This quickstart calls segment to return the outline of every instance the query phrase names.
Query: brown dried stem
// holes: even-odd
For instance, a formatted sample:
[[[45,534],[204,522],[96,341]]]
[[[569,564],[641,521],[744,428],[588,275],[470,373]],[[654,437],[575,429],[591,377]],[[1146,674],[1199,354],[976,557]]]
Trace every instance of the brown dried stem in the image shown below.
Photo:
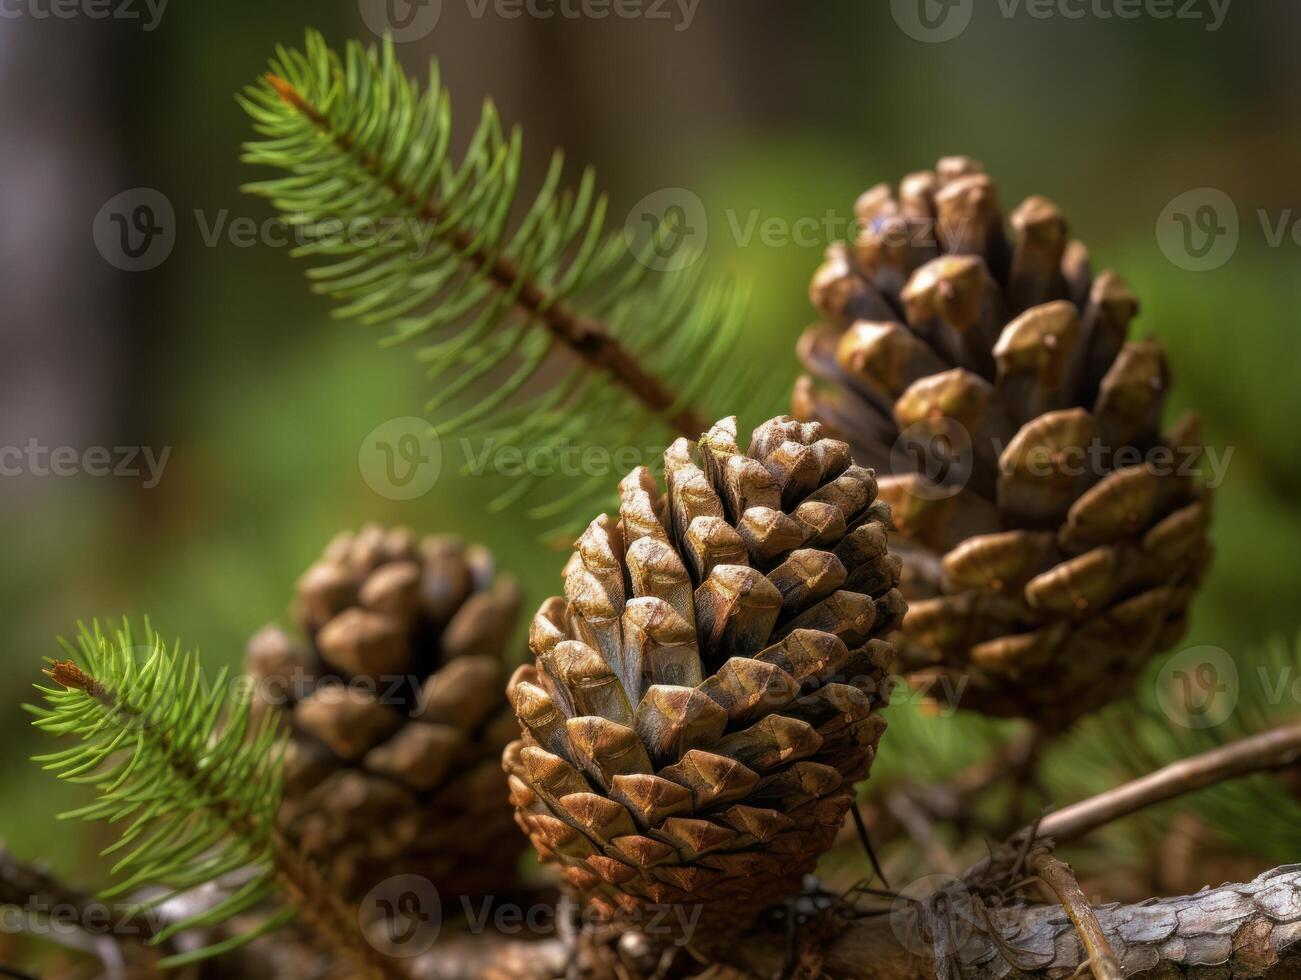
[[[1109,941],[1099,922],[1091,904],[1081,888],[1071,868],[1053,855],[1046,847],[1039,847],[1031,854],[1028,866],[1054,894],[1065,910],[1073,925],[1088,958],[1088,964],[1096,980],[1121,980],[1120,966]]]
[[[1173,763],[1147,775],[1047,815],[1039,824],[1039,835],[1061,842],[1078,838],[1107,823],[1155,804],[1234,778],[1285,767],[1301,760],[1301,724],[1293,724],[1250,736]]]
[[[580,314],[563,302],[554,301],[549,291],[534,279],[525,276],[514,262],[477,242],[477,236],[457,225],[446,232],[446,238],[462,255],[464,261],[478,268],[487,268],[492,281],[505,292],[517,291],[516,308],[542,323],[553,337],[594,369],[602,370],[651,412],[664,418],[679,435],[695,440],[710,427],[705,417],[691,406],[681,404],[681,398],[666,383],[643,367],[639,358],[616,339],[603,322]],[[336,132],[325,115],[309,102],[286,80],[269,73],[266,78],[282,100],[306,117],[390,191],[397,200],[414,209],[422,222],[439,225],[445,216],[435,202],[422,199],[394,177],[384,177],[375,158],[356,149],[348,135]]]

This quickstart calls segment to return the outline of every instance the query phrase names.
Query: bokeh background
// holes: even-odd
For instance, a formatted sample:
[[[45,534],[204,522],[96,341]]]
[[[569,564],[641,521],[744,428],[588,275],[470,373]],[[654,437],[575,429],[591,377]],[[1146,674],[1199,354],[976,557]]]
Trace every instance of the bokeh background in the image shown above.
[[[438,56],[466,137],[488,93],[507,122],[524,125],[534,181],[554,146],[597,168],[617,216],[660,188],[686,188],[704,204],[706,261],[754,287],[745,343],[733,353],[738,366],[759,365],[777,393],[797,375],[792,344],[811,317],[805,286],[828,241],[843,236],[855,195],[955,152],[979,157],[998,181],[1005,210],[1033,192],[1060,203],[1099,266],[1119,268],[1143,299],[1139,328],[1166,340],[1176,384],[1172,409],[1197,408],[1211,443],[1234,452],[1216,503],[1216,561],[1184,645],[1213,644],[1246,663],[1272,639],[1290,643],[1301,620],[1301,359],[1298,355],[1301,137],[1301,8],[1291,0],[1154,3],[1126,20],[1109,0],[1069,1],[1044,20],[1010,0],[968,2],[969,25],[945,42],[910,36],[888,2],[739,0],[632,5],[642,16],[567,16],[580,5],[541,4],[549,19],[505,3],[445,0],[435,29],[398,49],[413,72]],[[362,438],[385,420],[419,413],[430,391],[409,350],[378,348],[375,334],[330,320],[328,301],[305,289],[303,264],[269,241],[208,240],[217,222],[269,219],[270,207],[238,190],[258,174],[237,160],[249,124],[232,95],[258,75],[277,42],[299,43],[308,25],[335,41],[372,36],[358,0],[172,2],[156,16],[136,0],[137,19],[52,16],[47,0],[21,0],[0,18],[0,446],[143,447],[170,452],[156,487],[137,477],[0,476],[0,836],[13,851],[88,881],[99,875],[94,835],[51,817],[83,797],[26,761],[39,746],[21,707],[55,641],[83,618],[149,614],[157,628],[202,648],[210,664],[238,662],[246,637],[267,620],[284,619],[294,579],[335,532],[373,519],[459,533],[489,545],[524,584],[530,608],[558,588],[562,560],[519,509],[488,514],[482,481],[455,478],[451,462],[427,495],[395,501],[370,489],[357,463]],[[126,273],[105,260],[91,234],[97,212],[119,192],[156,188],[175,208],[175,248],[154,269]],[[1214,269],[1194,272],[1156,234],[1161,213],[1180,195],[1206,188],[1222,190],[1240,218],[1236,249]],[[902,707],[897,727],[902,764],[950,769],[978,750],[989,728]],[[744,234],[762,221],[798,236]],[[872,780],[888,786],[890,762]]]

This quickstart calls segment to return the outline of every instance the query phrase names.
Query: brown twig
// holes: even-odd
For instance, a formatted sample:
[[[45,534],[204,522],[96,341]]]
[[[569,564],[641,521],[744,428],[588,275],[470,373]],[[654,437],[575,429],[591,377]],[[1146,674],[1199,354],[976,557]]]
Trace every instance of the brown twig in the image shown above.
[[[1076,839],[1107,823],[1152,805],[1234,778],[1285,767],[1301,760],[1301,724],[1293,724],[1244,738],[1168,765],[1152,773],[1050,814],[1041,821],[1039,833],[1059,842]]]
[[[710,426],[703,415],[687,404],[659,378],[642,367],[640,359],[619,342],[602,321],[579,314],[563,302],[558,301],[534,279],[523,274],[516,263],[478,242],[478,236],[457,225],[444,235],[468,264],[487,269],[493,282],[506,293],[516,293],[515,305],[527,315],[540,321],[553,336],[592,367],[608,372],[615,382],[653,413],[664,416],[678,434],[695,440]],[[331,138],[340,149],[356,158],[362,167],[389,190],[397,200],[414,209],[421,220],[429,224],[439,224],[445,216],[433,201],[422,199],[393,176],[384,177],[374,156],[357,151],[349,135],[336,132],[327,117],[307,101],[287,80],[270,73],[265,78],[282,99]]]
[[[942,871],[951,874],[958,874],[962,866],[936,833],[934,824],[925,810],[916,803],[908,793],[902,792],[886,796],[885,806],[916,845],[921,848],[932,865]]]
[[[1088,959],[1088,964],[1096,980],[1122,980],[1119,963],[1108,939],[1099,922],[1091,904],[1081,888],[1071,868],[1065,863],[1053,856],[1047,847],[1037,847],[1030,857],[1028,868],[1037,875],[1060,902],[1074,926]]]

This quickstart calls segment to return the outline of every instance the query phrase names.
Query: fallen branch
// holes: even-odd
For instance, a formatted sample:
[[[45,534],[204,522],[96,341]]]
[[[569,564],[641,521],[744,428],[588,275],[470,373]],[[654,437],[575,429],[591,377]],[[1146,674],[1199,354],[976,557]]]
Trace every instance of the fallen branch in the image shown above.
[[[1192,974],[1195,967],[1231,967],[1223,975],[1237,978],[1295,978],[1301,970],[1301,865],[1268,871],[1250,883],[1226,885],[1191,896],[1153,900],[1136,905],[1108,904],[1094,909],[1101,931],[1115,953],[1124,977],[1146,974],[1173,978]],[[880,980],[929,980],[935,976],[933,957],[916,952],[917,944],[897,935],[898,916],[884,915],[854,923],[824,953],[824,968],[834,977]],[[1085,958],[1078,944],[1070,940],[1075,928],[1055,905],[992,911],[992,923],[1017,952],[1018,966],[1030,976],[1068,976]],[[993,937],[973,923],[963,943],[951,955],[961,977],[976,980],[1008,976],[1008,967]]]
[[[1240,980],[1292,980],[1301,975],[1301,864],[1276,868],[1247,883],[1225,885],[1190,896],[1151,900],[1135,905],[1110,904],[1094,908],[1100,931],[1115,955],[1122,977],[1222,976]],[[1005,980],[1009,977],[1067,977],[1089,958],[1075,939],[1075,927],[1057,904],[1002,908],[988,913],[992,936],[980,916],[956,913],[953,948],[945,951],[951,967],[962,980]],[[849,921],[835,939],[819,946],[820,970],[836,980],[935,980],[936,959],[928,941],[908,931],[912,918],[897,909]],[[560,937],[525,943],[501,937],[482,937],[463,946],[436,944],[420,975],[450,980],[509,977],[531,980],[556,977],[556,965],[566,963],[567,947]],[[762,932],[740,937],[732,946],[735,971],[716,966],[710,978],[781,977],[788,954],[784,933]],[[581,963],[569,965],[587,979],[604,980],[612,975]],[[1007,963],[1005,947],[1016,957],[1015,968]]]

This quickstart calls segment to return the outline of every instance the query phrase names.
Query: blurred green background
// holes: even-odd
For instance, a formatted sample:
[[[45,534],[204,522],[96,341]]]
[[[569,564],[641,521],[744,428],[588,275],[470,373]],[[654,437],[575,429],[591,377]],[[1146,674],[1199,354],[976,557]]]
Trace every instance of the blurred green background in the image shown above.
[[[1144,301],[1138,328],[1165,338],[1176,383],[1172,409],[1197,408],[1212,443],[1235,451],[1215,506],[1217,558],[1185,644],[1213,644],[1244,658],[1271,636],[1295,636],[1301,571],[1301,368],[1297,341],[1300,244],[1266,233],[1298,209],[1301,8],[1289,0],[1236,0],[1214,31],[1210,2],[1193,3],[1198,19],[1004,15],[1015,4],[978,2],[967,30],[947,43],[922,43],[899,28],[888,2],[717,0],[686,11],[674,1],[657,17],[511,17],[498,5],[444,0],[437,28],[399,51],[413,72],[438,55],[466,137],[483,96],[491,93],[507,122],[524,124],[535,183],[553,146],[597,167],[618,216],[656,189],[683,186],[699,196],[708,216],[708,261],[754,284],[748,338],[735,363],[763,366],[777,392],[797,375],[791,345],[810,318],[805,285],[830,237],[841,236],[857,193],[954,152],[980,157],[998,182],[1005,211],[1033,192],[1060,203],[1099,267],[1120,269]],[[0,445],[171,447],[161,482],[148,490],[135,478],[0,476],[0,704],[0,835],[15,852],[91,878],[93,843],[50,817],[82,797],[25,761],[38,747],[21,706],[55,642],[81,618],[149,614],[158,628],[203,648],[210,663],[238,662],[245,638],[268,619],[284,619],[293,581],[335,531],[374,519],[460,533],[490,546],[526,587],[528,608],[558,589],[561,560],[520,511],[486,514],[482,481],[445,474],[430,493],[412,501],[389,501],[366,486],[356,460],[363,436],[386,419],[418,413],[429,393],[409,350],[378,348],[374,334],[330,320],[328,302],[305,289],[304,267],[281,247],[203,240],[217,217],[267,219],[271,209],[237,189],[258,174],[236,160],[249,124],[231,96],[261,71],[276,42],[300,43],[304,26],[320,27],[332,42],[370,35],[357,1],[173,3],[151,31],[136,21],[41,17],[38,0],[0,21],[3,296],[0,305]],[[148,272],[118,272],[95,251],[91,223],[105,200],[135,186],[160,189],[176,208],[177,242],[168,260]],[[1235,255],[1214,271],[1189,272],[1163,255],[1155,230],[1160,212],[1181,193],[1208,186],[1228,193],[1241,218]],[[963,754],[962,728],[930,718],[909,736],[939,760]],[[766,243],[737,234],[753,218],[819,228],[798,242]]]

